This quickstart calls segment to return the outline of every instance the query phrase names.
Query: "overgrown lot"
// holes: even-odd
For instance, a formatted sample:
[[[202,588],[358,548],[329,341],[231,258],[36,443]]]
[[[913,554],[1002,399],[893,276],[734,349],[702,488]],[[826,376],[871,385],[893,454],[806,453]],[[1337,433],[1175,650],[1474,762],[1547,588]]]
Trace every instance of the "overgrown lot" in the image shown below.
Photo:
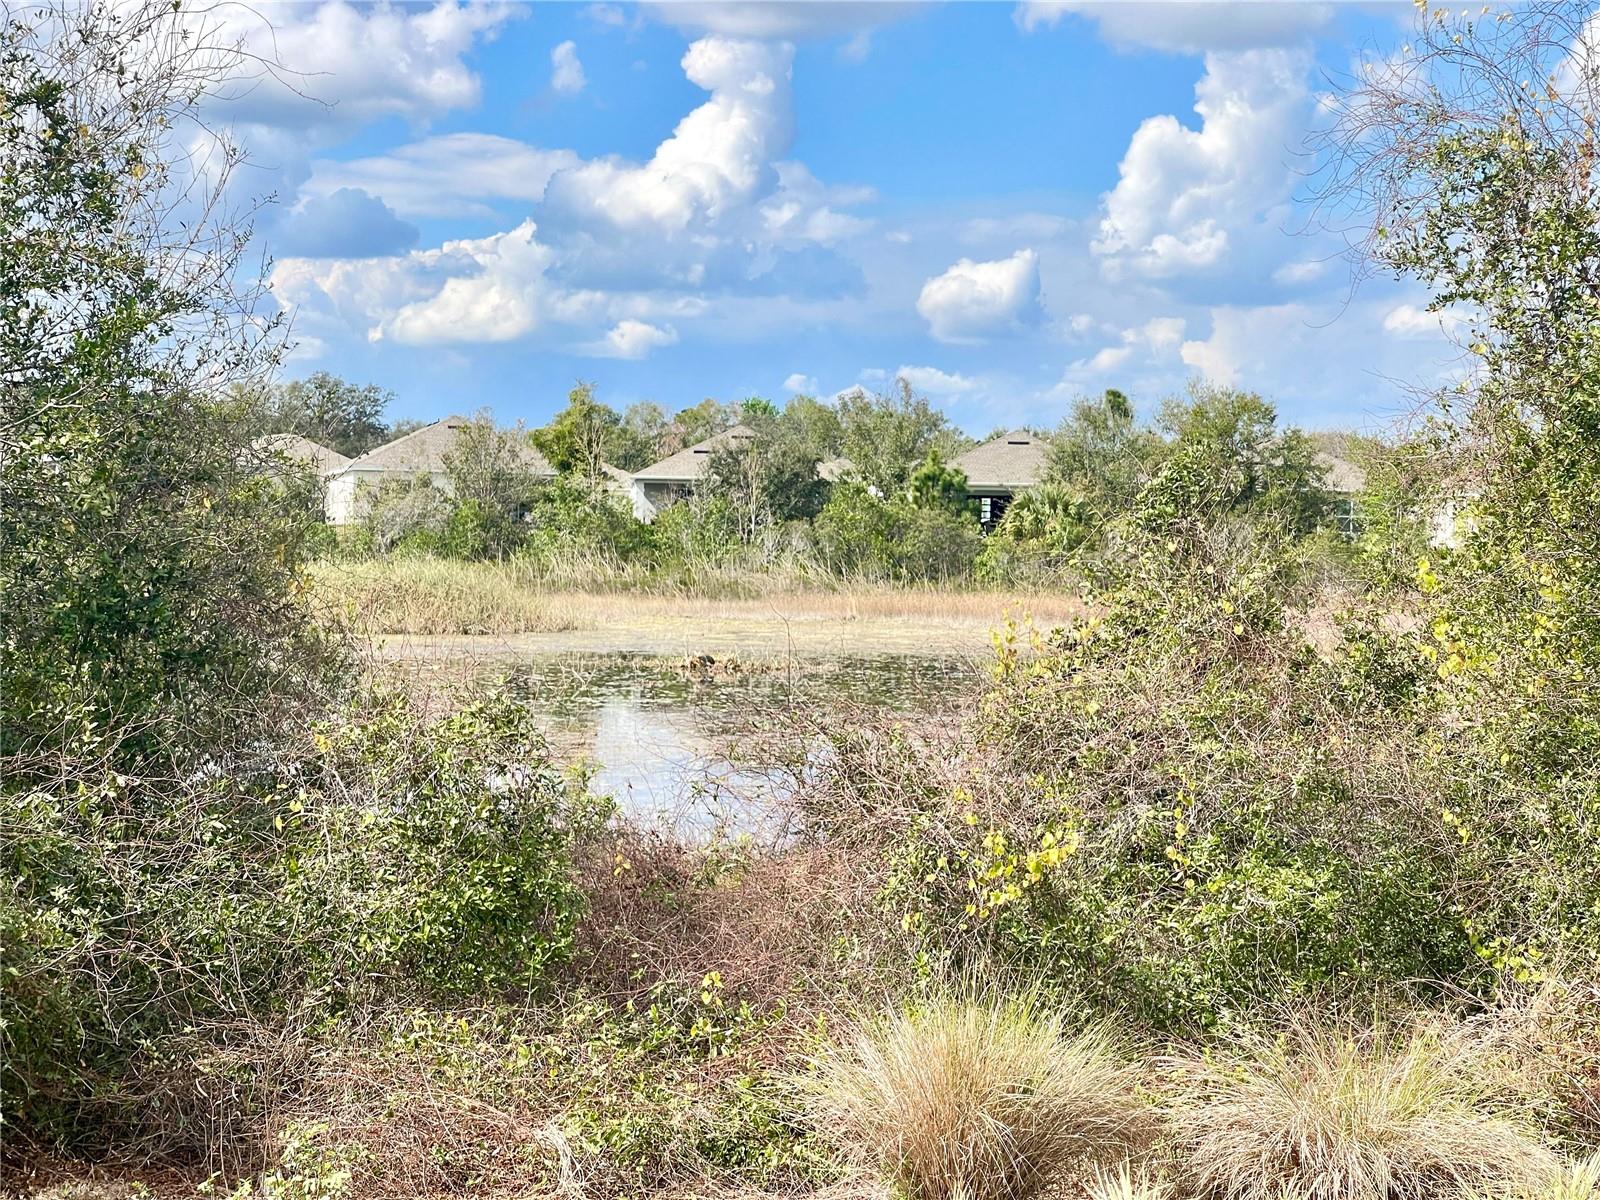
[[[438,715],[364,683],[307,597],[315,526],[298,482],[255,457],[245,381],[272,369],[270,325],[237,290],[247,230],[170,220],[177,130],[217,63],[171,32],[163,6],[6,18],[0,115],[4,402],[0,809],[3,1147],[8,1186],[106,1165],[177,1191],[292,1197],[766,1192],[895,1194],[910,1200],[1031,1200],[1036,1196],[1361,1200],[1578,1200],[1600,1187],[1600,815],[1600,419],[1591,100],[1528,109],[1518,82],[1578,35],[1566,9],[1533,7],[1493,26],[1430,19],[1417,45],[1442,87],[1465,76],[1478,109],[1372,88],[1341,100],[1365,197],[1377,199],[1378,259],[1477,309],[1480,370],[1427,435],[1464,511],[1453,547],[1414,552],[1428,511],[1384,500],[1361,586],[1313,648],[1297,615],[1327,605],[1327,539],[1280,503],[1252,443],[1193,438],[1127,476],[1068,565],[1089,602],[1058,625],[999,630],[991,677],[952,722],[792,716],[794,831],[781,844],[680,845],[635,828],[550,757],[523,702],[490,689]]]

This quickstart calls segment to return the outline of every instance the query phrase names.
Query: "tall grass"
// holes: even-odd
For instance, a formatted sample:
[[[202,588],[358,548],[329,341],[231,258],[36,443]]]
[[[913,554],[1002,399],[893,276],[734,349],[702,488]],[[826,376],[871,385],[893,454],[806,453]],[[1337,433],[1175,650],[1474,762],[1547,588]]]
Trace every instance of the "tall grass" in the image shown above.
[[[1094,1165],[1121,1156],[1140,1138],[1146,1109],[1135,1093],[1135,1075],[1104,1026],[1069,1035],[1060,1017],[1016,999],[987,1002],[942,999],[922,1009],[897,1012],[863,1024],[844,1043],[820,1055],[802,1082],[820,1129],[888,1177],[908,1200],[1029,1200],[1048,1187],[1086,1177]]]
[[[1209,1055],[1179,1064],[1171,1120],[1179,1168],[1194,1194],[1240,1200],[1458,1200],[1537,1189],[1550,1177],[1557,1159],[1516,1115],[1507,1082],[1463,1032],[1422,1025],[1407,1031],[1348,1032],[1299,1021],[1276,1040],[1253,1035]]]
[[[544,633],[606,626],[626,618],[673,617],[855,620],[864,618],[952,620],[994,625],[1008,613],[1030,612],[1046,623],[1079,615],[1082,606],[1073,594],[955,590],[929,585],[859,585],[833,577],[729,569],[663,579],[601,574],[589,580],[552,578],[532,564],[519,561],[497,563],[415,558],[365,562],[331,561],[317,564],[312,571],[314,594],[326,612],[362,633],[431,635]]]

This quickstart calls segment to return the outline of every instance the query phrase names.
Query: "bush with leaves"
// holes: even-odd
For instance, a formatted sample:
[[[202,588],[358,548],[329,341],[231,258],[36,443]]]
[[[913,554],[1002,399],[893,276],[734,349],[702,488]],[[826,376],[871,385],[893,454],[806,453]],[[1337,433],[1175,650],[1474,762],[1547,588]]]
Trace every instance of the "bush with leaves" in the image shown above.
[[[3,854],[8,885],[0,901],[0,937],[7,966],[4,1084],[10,1119],[27,1136],[71,1146],[146,1138],[162,1150],[229,1137],[264,1104],[277,1068],[256,1039],[357,1006],[433,998],[530,993],[569,952],[583,898],[572,869],[574,851],[608,813],[552,769],[525,706],[495,695],[431,722],[398,697],[380,697],[319,727],[304,746],[284,747],[235,771],[173,781],[67,768],[59,779],[6,791]],[[209,1060],[220,1070],[196,1083],[196,1067]]]
[[[449,531],[456,506],[451,497],[425,476],[386,480],[362,494],[361,542],[364,548],[379,555],[402,554],[429,554],[439,552]]]
[[[814,539],[819,560],[830,570],[839,575],[877,580],[912,581],[958,581],[969,577],[983,539],[975,515],[941,506],[921,507],[906,500],[883,501],[861,483],[847,482],[838,485],[814,522]]]
[[[1352,651],[1328,661],[1313,653],[1288,615],[1298,600],[1298,542],[1236,517],[1190,530],[1121,528],[1106,558],[1122,565],[1097,576],[1094,614],[1061,631],[1003,636],[994,684],[960,734],[889,748],[874,730],[842,730],[807,806],[821,833],[856,843],[866,836],[882,857],[884,914],[909,936],[909,953],[932,964],[1021,970],[1098,1011],[1118,1011],[1155,1026],[1192,1028],[1230,1019],[1295,994],[1382,993],[1415,979],[1486,988],[1489,981],[1458,911],[1467,881],[1455,834],[1430,809],[1431,781],[1418,777],[1417,665]]]
[[[1097,522],[1087,502],[1072,488],[1047,480],[1015,496],[982,548],[975,567],[980,578],[997,583],[1058,578],[1071,562],[1073,554],[1088,539]]]

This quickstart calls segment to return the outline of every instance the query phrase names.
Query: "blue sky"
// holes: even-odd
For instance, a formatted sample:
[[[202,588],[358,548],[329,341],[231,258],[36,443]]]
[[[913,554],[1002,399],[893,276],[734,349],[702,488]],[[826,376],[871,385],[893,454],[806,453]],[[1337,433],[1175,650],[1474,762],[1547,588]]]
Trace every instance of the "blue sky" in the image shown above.
[[[1380,278],[1353,288],[1340,237],[1312,223],[1305,144],[1328,86],[1404,42],[1412,4],[1232,3],[728,3],[673,4],[275,4],[262,9],[284,70],[213,103],[251,157],[234,186],[278,197],[257,221],[275,298],[294,319],[290,376],[322,369],[395,390],[395,415],[427,418],[487,406],[503,421],[543,422],[580,378],[616,407],[650,399],[671,410],[703,400],[884,387],[901,373],[974,434],[1012,423],[1054,424],[1075,396],[1116,385],[1148,408],[1200,377],[1262,391],[1291,419],[1313,427],[1381,428],[1410,407],[1410,387],[1433,385],[1458,370],[1461,356],[1414,285]],[[246,21],[240,35],[265,46],[263,29]]]

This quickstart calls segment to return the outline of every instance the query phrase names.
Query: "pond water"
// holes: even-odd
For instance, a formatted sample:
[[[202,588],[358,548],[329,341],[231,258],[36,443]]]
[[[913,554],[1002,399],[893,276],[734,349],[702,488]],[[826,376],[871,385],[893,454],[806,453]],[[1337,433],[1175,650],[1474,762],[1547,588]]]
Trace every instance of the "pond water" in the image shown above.
[[[969,702],[984,667],[973,656],[886,655],[747,663],[617,653],[600,655],[545,654],[481,667],[479,678],[502,678],[532,703],[559,759],[592,766],[591,791],[611,796],[634,818],[698,840],[726,832],[782,837],[780,796],[792,785],[794,765],[806,761],[805,718],[813,714],[948,712]]]

